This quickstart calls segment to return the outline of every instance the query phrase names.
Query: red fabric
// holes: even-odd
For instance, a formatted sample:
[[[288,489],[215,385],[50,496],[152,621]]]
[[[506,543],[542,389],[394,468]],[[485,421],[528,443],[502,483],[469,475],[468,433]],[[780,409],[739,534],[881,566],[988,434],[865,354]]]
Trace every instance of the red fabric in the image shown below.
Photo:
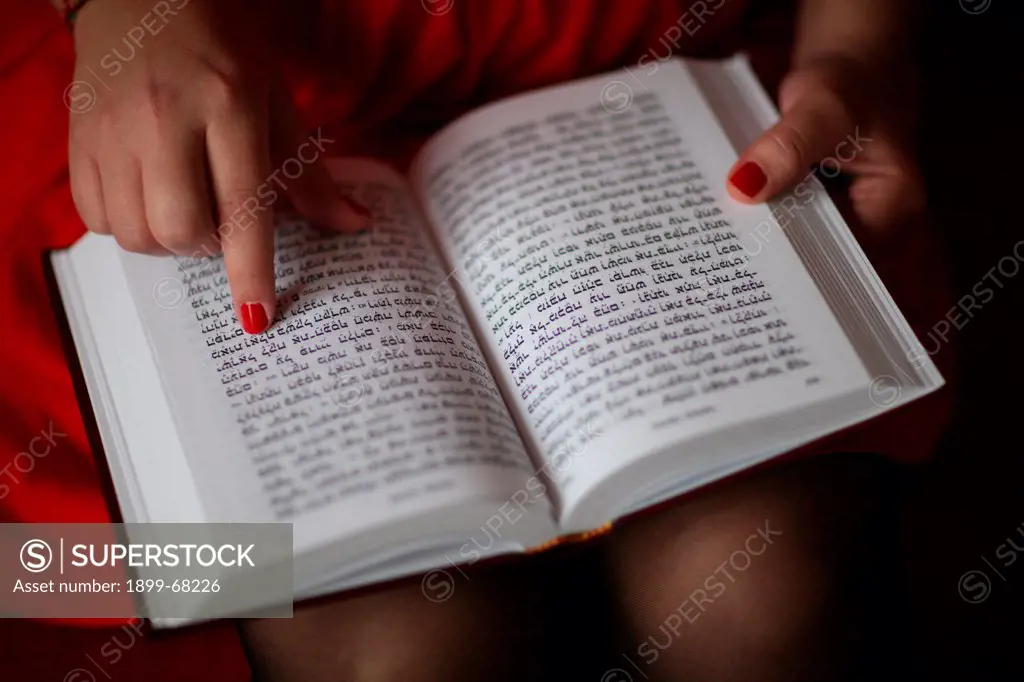
[[[630,2],[519,0],[376,0],[372,2],[263,0],[261,12],[310,127],[321,125],[339,138],[338,152],[369,153],[413,147],[421,136],[466,108],[498,96],[636,62],[647,49],[665,55],[667,29],[691,3],[662,0]],[[104,521],[109,518],[52,313],[59,303],[49,299],[43,277],[43,251],[69,245],[83,232],[69,193],[66,157],[68,114],[62,95],[72,79],[73,50],[66,28],[46,1],[0,0],[0,95],[4,102],[0,132],[0,178],[5,189],[0,211],[0,368],[0,522]],[[92,622],[93,629],[0,620],[0,679],[64,679],[74,668],[86,668],[98,679],[190,679],[247,680],[248,673],[233,624],[220,623],[179,633],[130,637],[120,624]],[[895,298],[923,333],[948,310],[941,273],[919,234],[897,247],[881,244],[872,254]],[[927,456],[944,420],[946,397],[940,396],[849,435],[843,447],[880,450],[913,460]],[[700,54],[728,47],[724,28],[734,23],[746,2],[731,0],[687,40],[686,52]],[[45,456],[22,456],[34,437],[50,430],[62,434]],[[100,648],[114,640],[123,652],[116,664],[109,664]]]

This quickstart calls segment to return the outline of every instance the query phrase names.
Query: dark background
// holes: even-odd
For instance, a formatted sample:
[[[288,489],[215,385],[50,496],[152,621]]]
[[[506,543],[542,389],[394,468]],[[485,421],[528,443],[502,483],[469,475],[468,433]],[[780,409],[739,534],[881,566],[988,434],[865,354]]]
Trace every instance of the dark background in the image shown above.
[[[1024,357],[1021,343],[1024,312],[1024,274],[1020,273],[958,333],[958,360],[963,373],[954,422],[939,453],[909,491],[905,504],[903,557],[915,618],[913,631],[919,668],[931,679],[1024,679],[1018,651],[1024,634],[1024,553],[1003,571],[1005,582],[992,575],[992,591],[981,604],[962,600],[956,585],[966,571],[986,568],[982,556],[1001,567],[993,552],[1011,536],[1024,548],[1024,496],[1024,460],[1021,456],[1021,390],[1024,385]],[[925,51],[925,97],[922,112],[921,143],[934,224],[950,252],[955,291],[962,296],[1024,238],[1020,202],[1024,194],[1023,97],[1021,3],[994,0],[982,14],[969,15],[953,0],[930,0]],[[879,616],[884,618],[885,603],[879,603]],[[984,3],[963,2],[976,9]]]

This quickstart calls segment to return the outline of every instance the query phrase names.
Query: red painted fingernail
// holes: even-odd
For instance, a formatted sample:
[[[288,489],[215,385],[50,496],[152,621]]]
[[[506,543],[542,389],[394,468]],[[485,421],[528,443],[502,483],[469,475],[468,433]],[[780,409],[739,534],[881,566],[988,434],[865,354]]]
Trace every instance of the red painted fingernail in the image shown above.
[[[730,177],[729,182],[738,190],[748,197],[753,198],[764,188],[767,183],[767,177],[761,167],[756,163],[752,161],[748,161],[739,167]]]
[[[372,218],[372,212],[368,207],[357,201],[348,197],[343,197],[343,199],[352,211],[364,218]]]
[[[242,303],[239,308],[239,315],[241,326],[246,333],[254,335],[259,334],[266,330],[268,326],[268,319],[264,305],[257,303]]]

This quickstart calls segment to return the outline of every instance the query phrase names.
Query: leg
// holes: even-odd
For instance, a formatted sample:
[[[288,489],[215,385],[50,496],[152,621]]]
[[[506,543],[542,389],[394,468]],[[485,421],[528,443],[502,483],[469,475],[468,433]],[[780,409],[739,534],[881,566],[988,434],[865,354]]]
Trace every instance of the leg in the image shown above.
[[[531,621],[539,598],[527,559],[503,565],[473,566],[466,578],[453,568],[432,575],[424,582],[416,581],[297,608],[293,620],[242,621],[240,625],[257,680],[297,682],[399,680],[406,682],[436,680],[448,682],[483,679],[516,680],[536,678],[532,654],[537,651],[538,625]]]
[[[625,650],[635,667],[620,659],[623,668],[636,680],[641,673],[653,680],[781,681],[840,680],[854,674],[852,653],[863,645],[854,639],[867,628],[879,630],[901,613],[891,594],[860,594],[884,534],[869,523],[885,506],[879,493],[884,468],[874,459],[857,456],[838,456],[784,464],[712,486],[683,503],[625,525],[611,536],[607,556],[627,625]],[[870,622],[860,622],[869,606],[874,609]],[[896,517],[883,521],[895,532]]]

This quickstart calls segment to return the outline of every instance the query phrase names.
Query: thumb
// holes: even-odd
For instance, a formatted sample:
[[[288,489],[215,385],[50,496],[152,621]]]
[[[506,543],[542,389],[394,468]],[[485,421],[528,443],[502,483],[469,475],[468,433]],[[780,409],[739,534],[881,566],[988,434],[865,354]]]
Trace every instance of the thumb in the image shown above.
[[[817,71],[799,71],[788,75],[780,89],[781,119],[750,146],[731,169],[727,185],[730,195],[745,203],[761,203],[794,186],[808,175],[810,168],[825,158],[833,155],[836,148],[854,128],[853,117],[849,108],[825,77]]]
[[[294,105],[288,94],[276,87],[271,101],[272,151],[275,166],[283,176],[289,200],[295,210],[317,227],[349,232],[358,232],[371,228],[372,214],[368,208],[351,198],[344,195],[332,179],[324,161],[327,151],[334,140],[326,137],[320,128],[311,134],[304,132]]]

